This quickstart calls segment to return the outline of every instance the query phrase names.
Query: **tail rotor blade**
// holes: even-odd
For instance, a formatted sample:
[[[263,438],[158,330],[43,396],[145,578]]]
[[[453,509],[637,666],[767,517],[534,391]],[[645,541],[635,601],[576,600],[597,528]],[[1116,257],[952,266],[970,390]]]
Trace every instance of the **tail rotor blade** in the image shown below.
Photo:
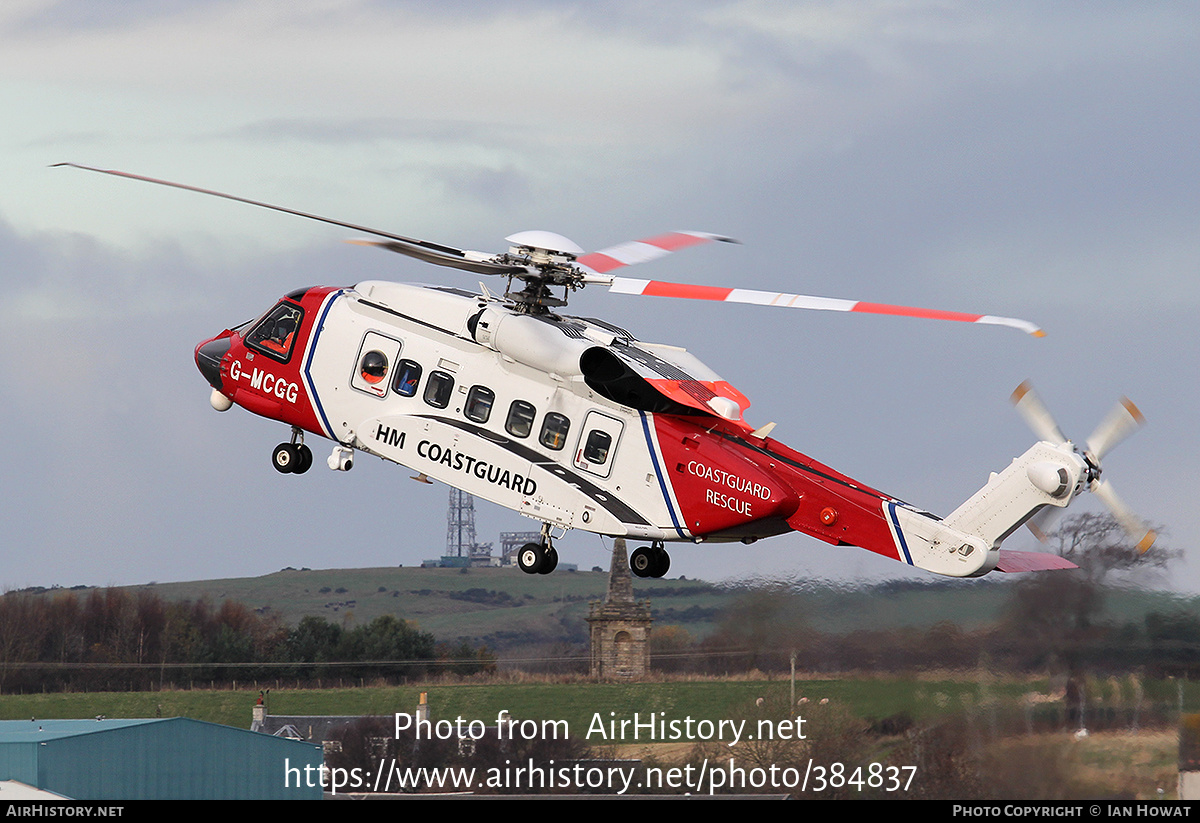
[[[1055,532],[1062,509],[1057,507],[1047,506],[1038,512],[1026,522],[1027,528],[1042,544],[1050,544],[1050,536]]]
[[[1123,398],[1087,439],[1087,450],[1096,460],[1100,460],[1113,448],[1144,423],[1144,417],[1135,405],[1127,398]]]
[[[1036,435],[1042,440],[1058,445],[1068,442],[1066,438],[1052,416],[1034,391],[1029,381],[1025,381],[1013,392],[1011,399],[1016,409]]]
[[[1096,480],[1091,483],[1090,490],[1101,500],[1124,529],[1131,539],[1135,541],[1138,551],[1144,553],[1153,545],[1157,537],[1156,532],[1150,528],[1120,500],[1110,484],[1104,481]]]

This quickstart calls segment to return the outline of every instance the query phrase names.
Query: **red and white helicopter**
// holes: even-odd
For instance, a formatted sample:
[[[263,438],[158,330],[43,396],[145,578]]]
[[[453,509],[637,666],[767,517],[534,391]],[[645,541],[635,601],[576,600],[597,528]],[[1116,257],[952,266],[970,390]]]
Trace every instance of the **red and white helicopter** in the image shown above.
[[[836,545],[853,545],[952,578],[1074,567],[1053,554],[1000,550],[1001,542],[1040,511],[1065,508],[1086,487],[1103,500],[1144,552],[1156,538],[1099,477],[1102,457],[1143,421],[1135,406],[1125,399],[1080,448],[1066,438],[1027,384],[1014,393],[1013,401],[1041,440],[943,519],[850,478],[768,437],[774,423],[756,429],[744,420],[747,398],[689,353],[678,347],[644,342],[609,322],[557,313],[572,290],[600,284],[617,293],[725,301],[818,310],[867,312],[1010,326],[1041,337],[1038,327],[1023,320],[798,295],[639,280],[611,275],[612,271],[687,247],[730,238],[699,232],[675,232],[590,253],[550,231],[528,231],[509,236],[509,251],[497,254],[462,250],[209,190],[121,172],[64,163],[79,168],[212,195],[360,231],[380,239],[360,241],[435,264],[508,279],[506,294],[368,280],[351,287],[314,286],[289,293],[257,319],[225,331],[195,347],[196,364],[212,388],[210,403],[220,412],[234,405],[291,426],[291,439],[276,446],[271,459],[281,473],[304,473],[314,463],[306,433],[334,441],[327,463],[332,470],[350,470],[357,450],[386,459],[542,522],[542,541],[524,546],[517,561],[526,573],[548,574],[559,562],[551,532],[573,529],[648,541],[629,556],[635,575],[660,578],[671,566],[666,542],[753,541],[796,530]]]

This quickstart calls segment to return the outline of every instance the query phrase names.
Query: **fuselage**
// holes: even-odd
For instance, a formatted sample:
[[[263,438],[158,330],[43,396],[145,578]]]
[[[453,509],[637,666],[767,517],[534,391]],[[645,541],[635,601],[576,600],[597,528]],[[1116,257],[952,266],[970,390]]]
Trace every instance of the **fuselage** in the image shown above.
[[[295,291],[258,319],[199,344],[196,362],[218,395],[250,411],[393,462],[553,526],[656,541],[752,541],[795,529],[835,544],[858,545],[911,564],[899,518],[931,517],[755,432],[742,418],[747,399],[683,349],[642,342],[611,324],[580,318],[524,315],[465,291],[373,281],[350,288],[317,287]],[[978,573],[983,565],[979,554],[938,571],[959,575]]]

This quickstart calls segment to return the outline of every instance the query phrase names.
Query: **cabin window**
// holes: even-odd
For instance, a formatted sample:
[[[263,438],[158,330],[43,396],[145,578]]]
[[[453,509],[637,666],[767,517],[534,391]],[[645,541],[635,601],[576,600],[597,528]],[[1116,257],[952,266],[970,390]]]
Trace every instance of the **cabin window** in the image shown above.
[[[481,424],[486,423],[490,417],[495,398],[495,393],[487,387],[476,385],[469,390],[464,410],[464,414],[468,419]]]
[[[384,380],[388,367],[388,360],[385,354],[377,350],[372,350],[364,354],[360,361],[360,377],[367,383],[373,385],[377,384]]]
[[[450,374],[440,371],[432,371],[425,387],[423,397],[426,403],[437,408],[446,408],[449,404],[454,388],[454,379]]]
[[[364,336],[358,352],[356,363],[351,376],[350,385],[356,390],[380,399],[387,396],[402,346],[401,341],[386,336],[374,331],[368,331]]]
[[[540,441],[542,445],[551,450],[562,450],[566,443],[566,439],[570,426],[570,420],[564,415],[554,412],[548,412],[545,417],[540,435]]]
[[[534,406],[526,401],[516,400],[510,406],[506,423],[506,430],[515,437],[526,438],[531,434],[533,423],[536,416],[536,410]]]
[[[393,383],[393,391],[402,396],[409,397],[415,396],[422,373],[422,367],[414,361],[408,360],[401,360],[398,365]]]
[[[620,420],[608,416],[598,411],[594,410],[587,413],[581,425],[581,430],[586,433],[578,439],[573,464],[578,468],[600,477],[608,477],[611,472],[614,458],[624,425]]]
[[[290,359],[296,333],[299,329],[303,314],[302,309],[288,302],[281,302],[258,324],[246,339],[247,345],[275,359],[285,362]]]
[[[608,433],[598,430],[593,430],[588,434],[584,450],[584,458],[591,464],[602,464],[606,462],[612,443],[612,437]]]

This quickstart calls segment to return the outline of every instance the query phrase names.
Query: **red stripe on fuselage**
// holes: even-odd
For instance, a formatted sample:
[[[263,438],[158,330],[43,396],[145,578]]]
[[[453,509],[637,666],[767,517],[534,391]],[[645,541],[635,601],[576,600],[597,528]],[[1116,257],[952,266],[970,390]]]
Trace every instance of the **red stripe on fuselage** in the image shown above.
[[[898,561],[902,559],[883,512],[883,503],[895,499],[776,441],[767,438],[761,446],[767,453],[778,458],[776,470],[800,496],[800,503],[795,513],[788,518],[788,524],[794,529],[834,544],[847,544],[857,546]],[[821,513],[831,507],[838,515],[833,523],[825,523]]]

